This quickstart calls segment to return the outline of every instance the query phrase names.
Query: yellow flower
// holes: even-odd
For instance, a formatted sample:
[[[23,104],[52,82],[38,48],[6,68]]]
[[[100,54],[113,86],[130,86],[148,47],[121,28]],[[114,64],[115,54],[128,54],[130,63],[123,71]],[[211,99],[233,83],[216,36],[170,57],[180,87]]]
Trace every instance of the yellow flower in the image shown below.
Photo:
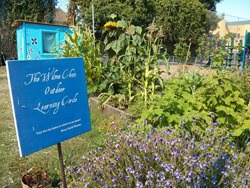
[[[116,29],[119,27],[118,23],[110,21],[108,22],[104,25],[105,30]]]

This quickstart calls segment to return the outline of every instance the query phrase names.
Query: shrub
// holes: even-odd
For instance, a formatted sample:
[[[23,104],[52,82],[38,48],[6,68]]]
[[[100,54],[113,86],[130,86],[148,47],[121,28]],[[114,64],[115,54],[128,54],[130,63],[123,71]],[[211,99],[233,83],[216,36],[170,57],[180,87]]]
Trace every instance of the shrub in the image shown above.
[[[233,132],[238,136],[246,129],[249,129],[249,116],[250,110],[247,106],[244,98],[244,94],[237,83],[230,77],[228,72],[218,72],[218,74],[210,76],[202,76],[198,73],[187,73],[180,77],[169,80],[167,80],[165,89],[162,95],[155,96],[154,100],[149,102],[147,109],[138,109],[138,114],[141,114],[138,121],[141,122],[146,119],[149,122],[156,126],[162,126],[171,125],[177,127],[182,121],[186,130],[190,130],[193,125],[197,126],[204,130],[207,128],[203,125],[213,124],[227,129]]]
[[[101,147],[88,153],[88,155],[84,156],[80,165],[75,167],[69,166],[68,169],[72,182],[70,184],[71,187],[229,187],[247,187],[250,176],[250,162],[249,153],[240,153],[235,150],[235,146],[230,141],[230,135],[223,131],[217,127],[209,127],[204,134],[198,138],[193,137],[185,131],[177,131],[169,127],[162,129],[153,129],[149,132],[140,131],[140,127],[129,132],[123,129],[117,129],[116,134],[110,134],[103,147]]]

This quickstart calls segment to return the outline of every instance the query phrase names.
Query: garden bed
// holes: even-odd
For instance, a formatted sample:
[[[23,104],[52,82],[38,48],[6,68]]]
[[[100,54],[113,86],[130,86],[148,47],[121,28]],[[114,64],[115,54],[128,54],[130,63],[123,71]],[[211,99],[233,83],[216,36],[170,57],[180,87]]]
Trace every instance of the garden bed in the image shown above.
[[[110,116],[114,116],[119,117],[124,116],[125,112],[124,111],[114,107],[108,104],[106,104],[102,107],[101,108],[100,102],[97,97],[91,97],[89,100],[89,105],[91,109],[97,109],[101,110],[104,115]]]

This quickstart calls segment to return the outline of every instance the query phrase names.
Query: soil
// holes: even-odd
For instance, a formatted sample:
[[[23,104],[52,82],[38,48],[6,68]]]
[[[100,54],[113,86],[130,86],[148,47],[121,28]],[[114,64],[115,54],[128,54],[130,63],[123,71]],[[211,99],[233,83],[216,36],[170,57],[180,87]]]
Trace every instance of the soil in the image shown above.
[[[205,75],[210,74],[214,74],[215,72],[216,71],[210,68],[192,65],[170,65],[169,75],[167,72],[166,67],[165,65],[160,65],[160,68],[162,72],[163,70],[162,77],[164,78],[168,78],[175,77],[184,72],[198,72]]]
[[[48,174],[46,172],[42,171],[40,171],[35,174],[29,173],[25,174],[22,178],[22,183],[24,188],[29,187],[33,188],[46,187],[48,184]]]

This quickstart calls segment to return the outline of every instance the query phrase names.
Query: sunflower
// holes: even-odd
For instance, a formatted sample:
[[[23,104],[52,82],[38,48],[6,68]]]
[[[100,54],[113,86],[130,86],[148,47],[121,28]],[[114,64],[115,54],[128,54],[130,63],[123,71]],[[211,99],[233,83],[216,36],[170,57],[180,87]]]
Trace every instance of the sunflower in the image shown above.
[[[107,22],[104,26],[105,30],[117,29],[119,27],[118,23],[111,21]]]

